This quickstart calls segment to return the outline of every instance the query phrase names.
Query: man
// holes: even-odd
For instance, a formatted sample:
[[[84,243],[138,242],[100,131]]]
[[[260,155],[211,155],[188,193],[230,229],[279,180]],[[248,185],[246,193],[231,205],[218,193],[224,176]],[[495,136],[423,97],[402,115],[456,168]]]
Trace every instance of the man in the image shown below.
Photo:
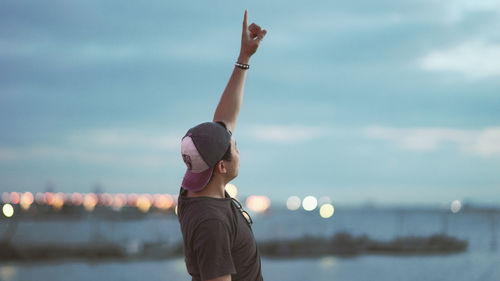
[[[238,175],[239,163],[239,154],[233,135],[242,101],[245,80],[250,58],[257,50],[267,31],[253,23],[247,27],[247,13],[245,9],[240,53],[231,76],[218,104],[212,122],[202,123],[190,129],[183,138],[181,147],[183,159],[187,167],[179,194],[178,205],[178,215],[184,242],[184,248],[186,267],[193,280],[215,280],[219,281],[236,280],[263,281],[260,257],[251,227],[251,219],[237,200],[230,197],[225,190],[226,184]]]

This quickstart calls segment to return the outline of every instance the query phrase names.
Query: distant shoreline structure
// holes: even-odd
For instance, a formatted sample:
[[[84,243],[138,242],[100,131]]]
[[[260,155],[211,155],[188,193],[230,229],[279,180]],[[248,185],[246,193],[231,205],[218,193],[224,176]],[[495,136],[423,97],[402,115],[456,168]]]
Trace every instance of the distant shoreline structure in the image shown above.
[[[467,250],[468,242],[449,236],[438,234],[424,237],[420,236],[399,237],[387,242],[371,240],[367,235],[355,237],[345,232],[340,232],[329,238],[314,237],[306,236],[298,239],[263,241],[258,242],[259,249],[263,257],[284,259],[291,258],[311,258],[331,255],[343,257],[350,257],[368,254],[387,255],[426,255],[459,253]],[[183,243],[173,243],[159,242],[130,245],[121,245],[116,243],[102,242],[65,245],[34,245],[17,248],[10,242],[2,241],[0,245],[2,249],[0,256],[0,261],[36,261],[57,260],[71,258],[94,260],[103,259],[135,260],[164,259],[179,257],[183,254]]]
[[[330,255],[347,257],[370,254],[383,255],[418,255],[451,254],[467,251],[468,242],[457,238],[442,234],[435,234],[428,236],[411,236],[397,237],[389,241],[377,241],[370,238],[366,235],[356,237],[346,232],[339,232],[330,238],[316,237],[306,236],[298,239],[284,240],[275,240],[258,243],[263,256],[278,258],[309,257],[318,257]]]

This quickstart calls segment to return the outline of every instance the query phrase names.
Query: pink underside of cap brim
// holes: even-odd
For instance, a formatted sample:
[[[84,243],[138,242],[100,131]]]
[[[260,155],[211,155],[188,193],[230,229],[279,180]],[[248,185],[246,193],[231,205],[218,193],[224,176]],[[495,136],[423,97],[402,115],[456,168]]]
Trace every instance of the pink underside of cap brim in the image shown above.
[[[184,176],[182,183],[182,187],[186,189],[194,192],[202,190],[208,183],[211,177],[214,168],[210,168],[205,171],[198,173],[194,173],[189,170],[187,170]]]

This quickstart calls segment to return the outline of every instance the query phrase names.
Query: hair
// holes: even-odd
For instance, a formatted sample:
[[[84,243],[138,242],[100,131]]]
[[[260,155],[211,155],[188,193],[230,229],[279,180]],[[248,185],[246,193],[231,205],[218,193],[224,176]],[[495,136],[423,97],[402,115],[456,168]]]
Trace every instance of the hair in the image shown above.
[[[230,161],[232,161],[231,147],[231,143],[230,143],[227,150],[226,151],[221,160]]]
[[[229,144],[229,146],[221,160],[230,161],[232,160],[231,149],[231,144]],[[215,174],[215,168],[214,171],[212,173],[210,180],[207,182],[210,182],[213,178]],[[218,163],[219,162],[217,162],[216,167]]]
[[[231,143],[229,143],[228,149],[226,151],[221,160],[231,161],[232,160],[231,149]],[[217,121],[216,123],[220,124],[222,126],[226,129],[227,129],[226,124],[221,121]]]
[[[231,143],[229,143],[229,145],[226,151],[221,160],[230,161],[232,161],[231,147]],[[226,124],[220,121],[215,122],[219,124],[222,126],[226,129],[227,129]],[[209,181],[210,182],[213,178],[215,173],[213,172]],[[216,166],[218,163],[217,161],[217,163]]]

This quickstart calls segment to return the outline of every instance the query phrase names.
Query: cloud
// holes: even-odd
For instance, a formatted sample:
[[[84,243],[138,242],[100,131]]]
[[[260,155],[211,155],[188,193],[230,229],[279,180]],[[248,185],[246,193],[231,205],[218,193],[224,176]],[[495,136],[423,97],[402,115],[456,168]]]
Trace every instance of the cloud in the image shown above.
[[[435,151],[441,146],[446,143],[453,143],[457,145],[465,152],[484,157],[500,156],[500,127],[492,127],[479,130],[465,130],[445,128],[395,128],[374,126],[363,129],[363,134],[367,137],[371,139],[387,140],[395,144],[402,149],[417,151]]]
[[[316,32],[341,31],[356,31],[381,29],[400,24],[406,20],[402,14],[391,12],[393,13],[370,13],[366,14],[347,12],[340,12],[332,13],[332,11],[315,11],[312,13],[306,13],[296,19],[294,22],[297,26],[297,28],[306,31],[314,30]]]
[[[301,125],[254,125],[250,127],[242,129],[242,134],[252,139],[259,141],[283,144],[293,144],[306,142],[319,138],[331,129],[326,128]]]
[[[428,71],[454,72],[460,74],[469,79],[473,80],[487,78],[496,76],[500,76],[500,64],[498,63],[500,60],[500,45],[496,45],[488,44],[482,41],[471,41],[448,49],[431,51],[431,52],[419,59],[418,63],[421,68]]]
[[[72,162],[97,165],[129,166],[142,167],[158,167],[164,165],[166,161],[165,158],[158,155],[144,154],[125,154],[114,151],[106,152],[69,146],[45,145],[32,145],[34,146],[22,147],[6,146],[0,147],[0,162],[5,162],[43,160],[61,162]]]
[[[483,156],[489,157],[495,154],[500,156],[500,127],[495,127],[497,128],[492,128],[486,129],[482,131],[477,135],[475,140],[470,149],[476,153]]]
[[[462,152],[473,155],[486,158],[500,156],[500,127],[490,127],[478,130],[472,130],[448,128],[396,128],[384,126],[373,126],[362,128],[346,128],[326,126],[284,125],[266,125],[260,124],[241,129],[241,132],[244,137],[248,137],[256,141],[280,144],[300,144],[316,140],[321,138],[342,139],[352,142],[358,142],[366,138],[373,140],[384,140],[394,144],[400,149],[421,152],[431,152],[436,151],[446,145],[452,144],[457,146]]]
[[[7,163],[43,160],[48,163],[65,162],[118,167],[151,168],[163,168],[167,165],[176,165],[180,163],[177,157],[180,145],[181,134],[177,132],[165,132],[147,129],[100,128],[102,129],[82,130],[70,132],[65,136],[61,136],[59,143],[41,143],[24,146],[4,145],[0,147],[0,163]],[[455,144],[465,153],[487,158],[500,156],[500,127],[492,127],[479,130],[466,130],[446,128],[397,128],[378,126],[354,129],[337,128],[326,126],[287,125],[264,125],[260,124],[242,128],[240,134],[255,141],[287,145],[292,145],[306,143],[322,138],[340,138],[355,142],[363,138],[375,140],[385,140],[404,150],[427,152],[435,151],[447,144]]]
[[[157,131],[153,131],[132,129],[110,128],[108,129],[102,129],[84,130],[73,132],[67,137],[68,142],[78,146],[90,145],[107,149],[111,148],[116,149],[142,149],[165,150],[169,150],[171,151],[180,149],[180,141],[183,135],[179,133],[162,133]]]
[[[470,0],[456,0],[444,1],[438,0],[439,4],[444,5],[445,9],[444,18],[452,23],[458,22],[462,20],[467,16],[473,13],[477,13],[486,12],[500,14],[500,1],[496,0],[484,0],[480,1]]]
[[[180,149],[180,139],[182,135],[172,133],[168,134],[155,131],[113,128],[111,129],[105,129],[83,130],[69,133],[67,136],[63,136],[60,143],[38,144],[34,144],[27,146],[0,146],[0,162],[30,161],[39,160],[43,160],[61,162],[73,162],[96,165],[147,168],[158,168],[163,167],[167,164],[175,163],[179,162],[177,158],[173,161],[169,160],[171,155]]]
[[[60,64],[76,65],[83,64],[95,64],[138,61],[170,61],[174,60],[193,61],[207,61],[212,62],[227,59],[228,55],[232,50],[226,36],[232,32],[225,30],[220,30],[215,33],[211,31],[210,36],[205,34],[193,36],[196,40],[191,38],[181,39],[177,38],[155,39],[138,42],[108,42],[104,40],[96,41],[77,39],[71,41],[49,37],[42,37],[37,40],[17,38],[13,39],[5,38],[0,40],[0,57],[21,59],[48,58],[55,60]],[[213,38],[225,38],[215,42]],[[200,49],[200,45],[205,46]]]

